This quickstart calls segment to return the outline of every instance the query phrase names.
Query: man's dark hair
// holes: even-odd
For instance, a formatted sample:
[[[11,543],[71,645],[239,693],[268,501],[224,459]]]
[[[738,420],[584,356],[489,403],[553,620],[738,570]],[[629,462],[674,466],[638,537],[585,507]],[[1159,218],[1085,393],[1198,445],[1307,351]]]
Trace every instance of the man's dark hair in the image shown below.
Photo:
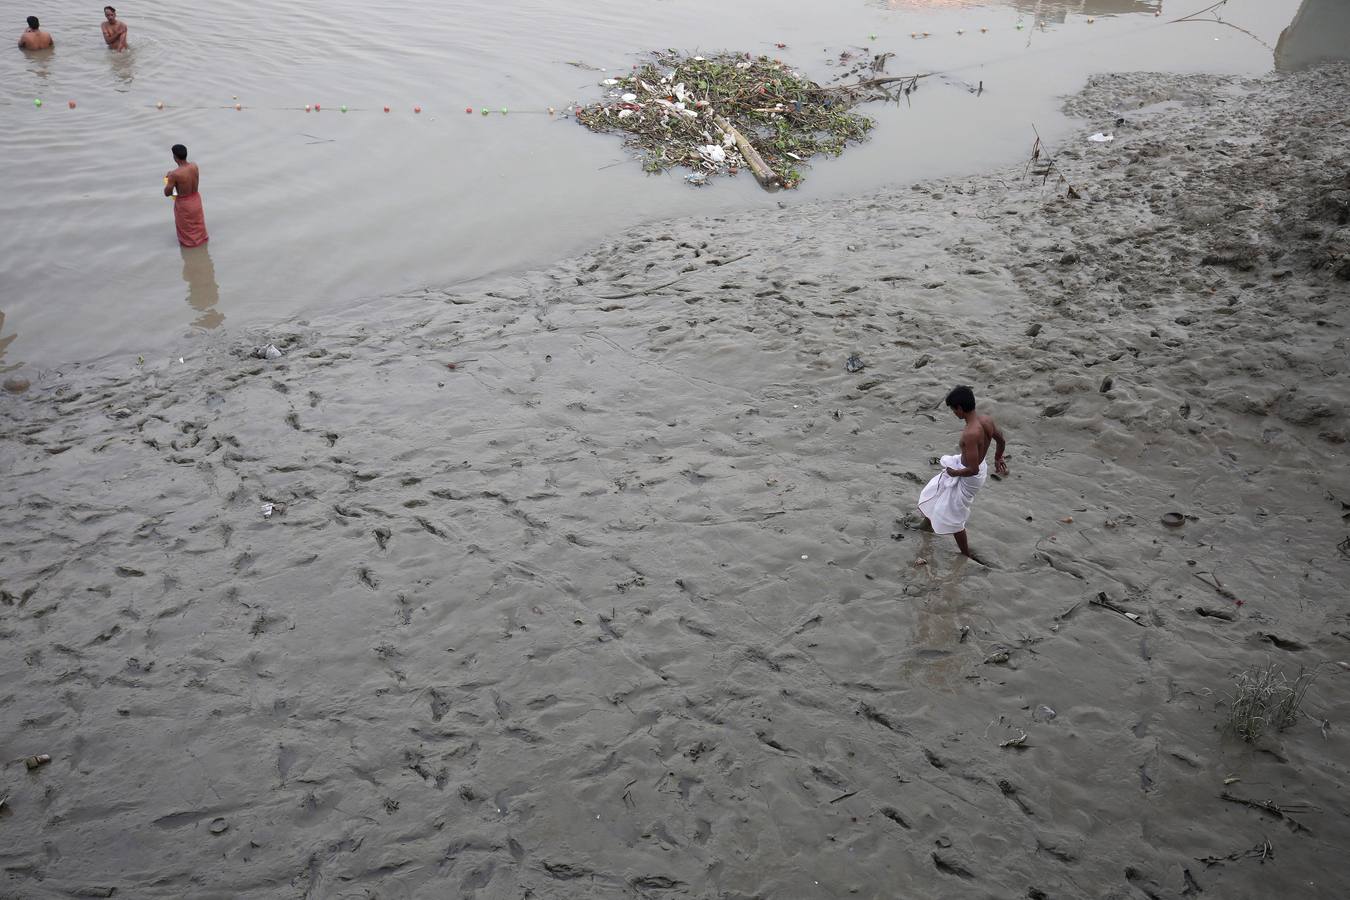
[[[116,14],[116,8],[110,5],[104,7],[104,12],[110,11]]]
[[[27,23],[30,29],[36,30],[40,27],[39,19],[35,16],[27,16]]]
[[[972,412],[977,406],[972,388],[968,386],[957,386],[947,395],[945,403],[948,407],[965,412]]]
[[[180,161],[186,161],[187,157],[187,148],[181,144],[176,144],[171,148],[174,158]]]

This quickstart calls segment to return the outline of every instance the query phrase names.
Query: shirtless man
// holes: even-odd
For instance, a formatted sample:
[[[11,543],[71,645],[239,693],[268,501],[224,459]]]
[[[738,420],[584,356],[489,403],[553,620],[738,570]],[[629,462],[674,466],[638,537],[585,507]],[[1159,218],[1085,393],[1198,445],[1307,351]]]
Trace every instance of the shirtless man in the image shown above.
[[[941,459],[943,470],[931,480],[921,493],[918,507],[925,517],[925,525],[940,534],[953,534],[960,552],[968,557],[975,558],[969,548],[965,527],[975,494],[985,483],[988,473],[985,459],[991,442],[996,445],[995,473],[1006,476],[1008,470],[1004,457],[1006,440],[992,417],[975,413],[975,398],[971,387],[959,386],[952,390],[946,398],[946,405],[965,423],[959,443],[961,454],[945,456]]]
[[[127,50],[127,26],[117,19],[115,7],[110,6],[104,6],[105,21],[102,25],[102,33],[108,48],[115,51]]]
[[[18,38],[18,47],[25,50],[42,50],[54,48],[54,40],[50,34],[40,29],[39,18],[30,15],[27,19],[28,29]]]
[[[198,191],[200,174],[198,166],[188,161],[186,146],[176,143],[171,149],[176,168],[167,173],[164,179],[164,196],[174,198],[175,223],[180,246],[195,247],[205,244],[209,239],[205,224],[201,197]]]

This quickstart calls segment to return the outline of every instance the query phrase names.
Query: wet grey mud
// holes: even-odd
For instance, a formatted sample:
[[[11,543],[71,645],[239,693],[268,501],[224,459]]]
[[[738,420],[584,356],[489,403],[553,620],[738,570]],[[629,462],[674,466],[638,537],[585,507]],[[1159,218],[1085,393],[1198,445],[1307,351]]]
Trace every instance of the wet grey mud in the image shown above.
[[[1067,102],[1082,130],[1046,143],[1039,163],[837,200],[643,226],[557,265],[460,290],[420,289],[389,300],[376,317],[319,317],[204,344],[185,356],[45,370],[0,406],[0,661],[2,890],[6,897],[1120,897],[1327,897],[1348,895],[1346,780],[1350,615],[1347,605],[1346,159],[1350,72],[1333,66],[1280,77],[1102,75]],[[969,529],[989,568],[958,559],[949,541],[904,526],[933,457],[950,452],[957,433],[940,400],[955,382],[970,382],[1009,435],[1011,473],[979,496]],[[1321,667],[1298,723],[1250,745],[1223,731],[1234,674],[1272,661],[1289,673]],[[192,315],[211,313],[210,264],[183,260]]]

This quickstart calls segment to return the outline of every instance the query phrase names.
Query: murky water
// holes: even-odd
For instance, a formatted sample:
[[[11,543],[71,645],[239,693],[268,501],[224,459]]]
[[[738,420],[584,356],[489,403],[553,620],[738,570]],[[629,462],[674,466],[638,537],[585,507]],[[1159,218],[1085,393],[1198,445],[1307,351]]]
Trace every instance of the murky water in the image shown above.
[[[1030,148],[1032,122],[1048,140],[1068,132],[1056,101],[1094,71],[1132,69],[1261,73],[1272,67],[1271,49],[1297,0],[1233,0],[1222,14],[1252,33],[1212,23],[1166,24],[1207,4],[1137,0],[973,4],[938,0],[626,0],[488,2],[225,2],[185,7],[156,0],[123,8],[132,50],[118,56],[102,48],[98,8],[61,0],[39,10],[58,47],[48,54],[0,54],[0,368],[36,367],[121,354],[176,358],[202,329],[234,328],[360,305],[360,315],[379,316],[379,296],[423,285],[443,286],[506,270],[535,267],[654,219],[799,202],[1010,163]],[[669,47],[772,52],[822,80],[843,51],[894,51],[890,72],[943,71],[903,106],[870,109],[880,123],[869,143],[815,166],[797,192],[767,196],[747,177],[693,190],[674,176],[646,177],[612,137],[598,136],[544,110],[595,96],[601,75],[568,63],[625,70],[643,48]],[[171,204],[159,191],[174,142],[185,143],[202,168],[202,191],[212,241],[206,250],[182,253],[175,243]],[[8,25],[17,36],[25,9]],[[480,106],[509,112],[478,116]]]

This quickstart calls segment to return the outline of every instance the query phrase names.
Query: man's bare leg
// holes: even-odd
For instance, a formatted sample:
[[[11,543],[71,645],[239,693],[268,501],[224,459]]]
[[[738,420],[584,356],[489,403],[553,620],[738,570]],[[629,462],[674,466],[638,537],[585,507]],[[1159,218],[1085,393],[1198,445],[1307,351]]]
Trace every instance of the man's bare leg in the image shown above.
[[[971,552],[968,543],[966,529],[955,533],[954,537],[960,551],[964,555],[975,560],[974,556]]]

